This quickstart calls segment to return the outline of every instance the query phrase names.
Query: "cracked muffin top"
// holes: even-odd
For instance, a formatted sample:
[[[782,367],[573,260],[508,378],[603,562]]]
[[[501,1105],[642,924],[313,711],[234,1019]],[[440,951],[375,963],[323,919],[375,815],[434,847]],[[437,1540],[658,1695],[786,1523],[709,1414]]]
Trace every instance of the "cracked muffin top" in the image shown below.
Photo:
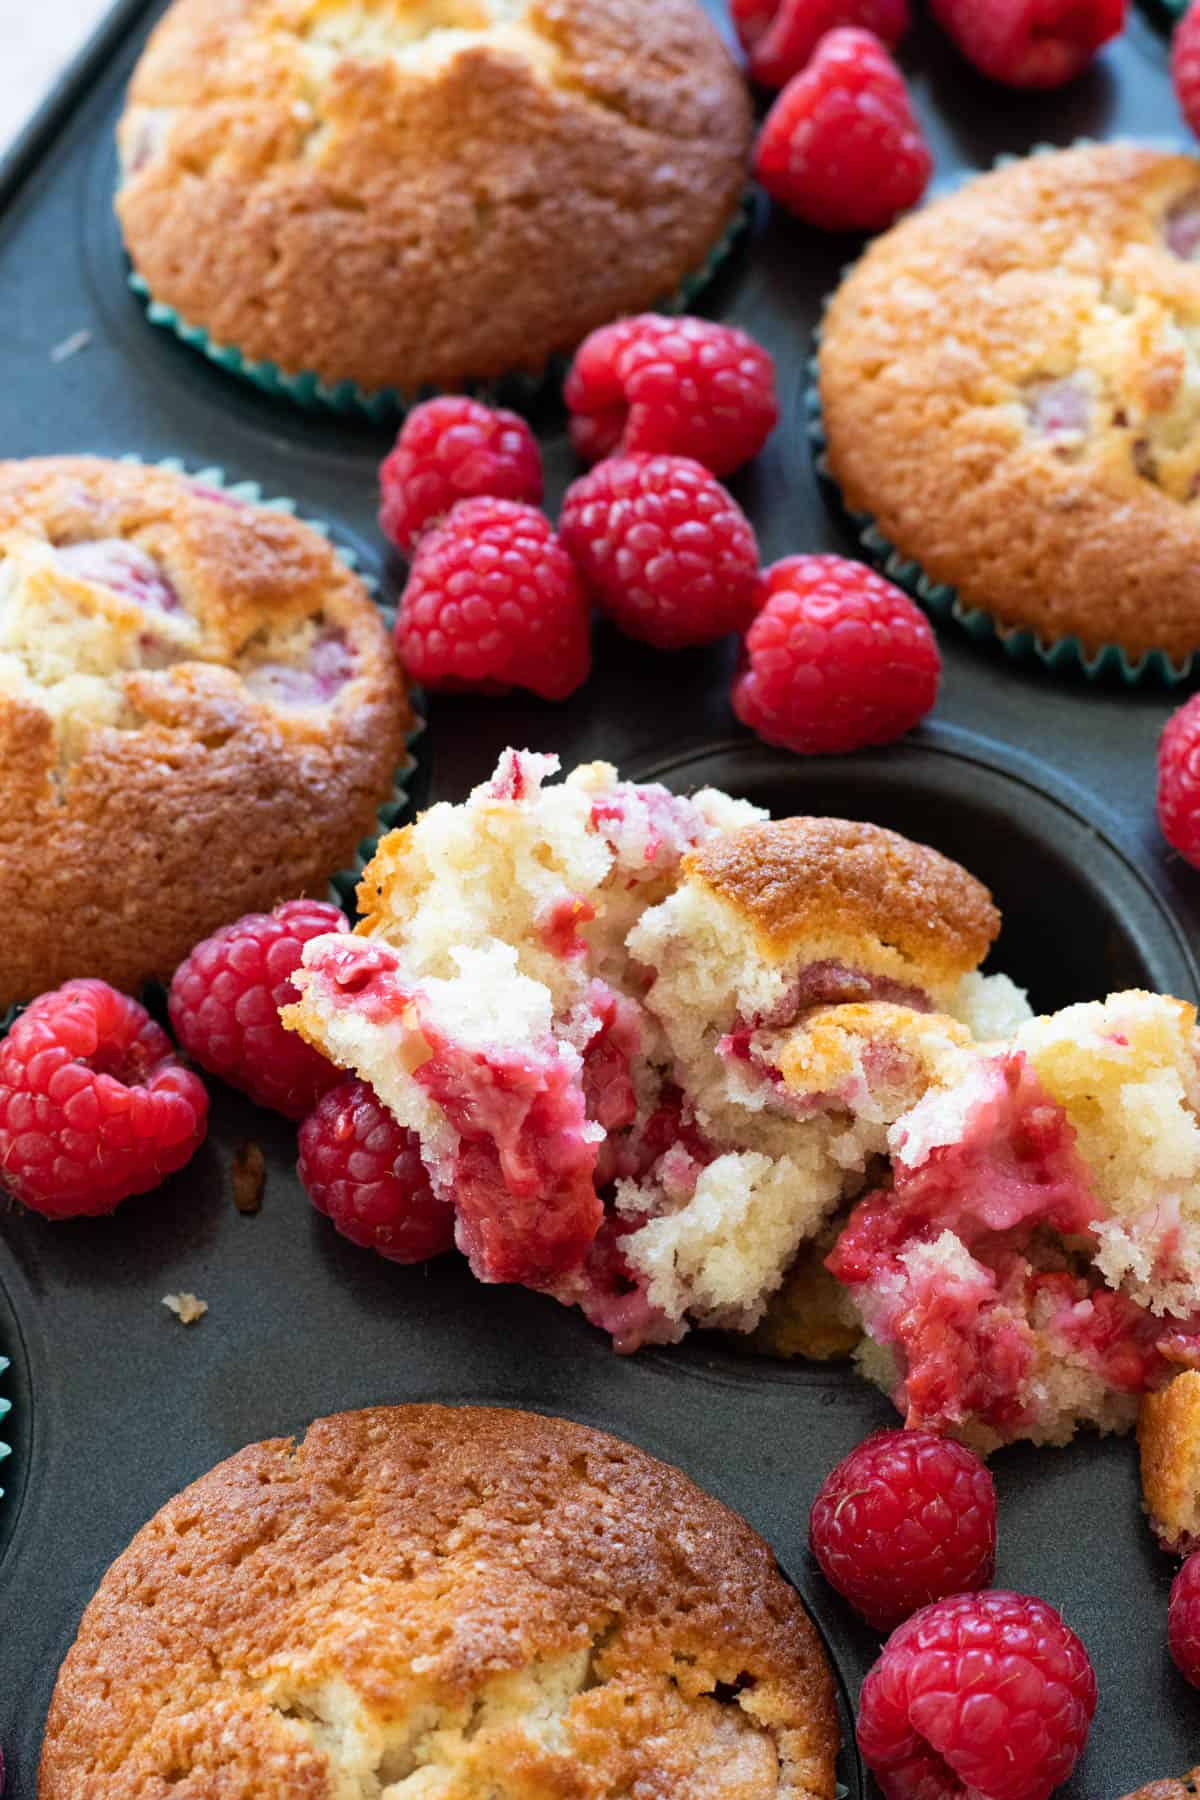
[[[745,86],[716,31],[694,0],[393,0],[177,0],[156,29],[135,72],[118,134],[123,176],[117,207],[128,249],[154,297],[244,356],[369,389],[456,385],[542,367],[601,323],[672,297],[732,222],[745,181],[753,119]]]
[[[1123,143],[1032,156],[983,176],[904,221],[873,244],[833,298],[821,341],[820,384],[830,468],[852,510],[873,514],[884,536],[935,581],[955,587],[966,604],[989,612],[1001,628],[1028,627],[1048,641],[1075,634],[1090,655],[1113,643],[1134,658],[1156,648],[1179,662],[1200,643],[1200,160]]]
[[[677,1472],[617,1439],[558,1419],[492,1409],[400,1406],[319,1419],[301,1442],[277,1439],[247,1447],[166,1504],[106,1574],[60,1673],[46,1732],[39,1790],[43,1800],[115,1800],[170,1791],[181,1800],[285,1800],[611,1800],[635,1792],[649,1800],[833,1800],[837,1738],[831,1679],[814,1629],[765,1545],[744,1522]]]
[[[392,788],[409,717],[402,679],[385,626],[366,589],[315,528],[163,469],[65,456],[0,463],[0,763],[4,770],[4,816],[0,831],[0,905],[8,924],[0,949],[0,1007],[87,974],[134,991],[150,978],[166,979],[195,942],[229,919],[304,891],[320,892],[331,873],[348,863]]]

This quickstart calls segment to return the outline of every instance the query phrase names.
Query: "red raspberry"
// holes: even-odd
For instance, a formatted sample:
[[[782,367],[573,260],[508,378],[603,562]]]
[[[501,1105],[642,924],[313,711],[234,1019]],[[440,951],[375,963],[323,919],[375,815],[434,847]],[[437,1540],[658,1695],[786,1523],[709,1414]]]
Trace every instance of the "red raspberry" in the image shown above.
[[[539,505],[544,494],[540,450],[531,428],[515,413],[491,408],[466,397],[442,397],[420,404],[406,418],[393,449],[380,468],[381,501],[380,526],[386,537],[405,553],[411,553],[423,531],[450,511],[459,500],[486,496]]]
[[[508,501],[482,498],[460,502],[442,524],[421,538],[397,619],[396,643],[411,676],[433,690],[505,692],[516,685],[550,700],[563,700],[585,682],[591,669],[588,604],[576,569],[545,517],[533,508]]]
[[[1200,0],[1194,0],[1174,32],[1171,49],[1171,72],[1177,98],[1186,123],[1195,134],[1200,135]]]
[[[860,563],[830,555],[785,558],[764,573],[760,591],[762,603],[747,636],[742,666],[732,692],[736,715],[766,741],[803,753],[837,753],[893,741],[917,724],[936,702],[941,661],[934,636],[923,614],[892,584]]]
[[[1185,702],[1172,716],[1163,731],[1158,748],[1158,817],[1164,836],[1186,861],[1200,869],[1200,693]]]
[[[1200,1687],[1200,1551],[1188,1557],[1177,1574],[1171,1588],[1168,1606],[1167,1627],[1168,1646],[1172,1658],[1187,1681],[1194,1686]]]
[[[762,127],[755,151],[755,174],[772,198],[810,224],[830,231],[875,231],[883,228],[922,197],[931,174],[932,158],[912,110],[902,75],[878,39],[865,30],[843,29],[826,34],[805,71],[793,78],[775,102]]]
[[[290,977],[301,961],[304,945],[313,938],[349,929],[344,914],[333,904],[302,898],[284,903],[269,914],[248,914],[199,943],[175,972],[168,997],[172,1027],[185,1050],[199,1065],[262,1105],[293,1119],[302,1119],[326,1090],[343,1077],[341,1072],[281,1022],[278,1009],[300,998]]]
[[[956,1595],[921,1609],[892,1634],[862,1687],[857,1735],[859,1746],[886,1800],[1045,1800],[1069,1776],[1085,1744],[1096,1703],[1095,1676],[1085,1648],[1054,1608],[1039,1600],[1004,1590]]]
[[[327,1092],[299,1129],[299,1177],[314,1206],[350,1241],[399,1263],[419,1263],[451,1249],[454,1241],[454,1210],[433,1192],[415,1134],[398,1124],[366,1083],[351,1077]]]
[[[169,1038],[140,1004],[99,980],[80,978],[38,998],[19,1017],[0,1046],[0,1168],[4,1188],[25,1205],[51,1219],[110,1213],[125,1197],[150,1190],[188,1162],[207,1134],[208,1095],[201,1080],[179,1062]]]
[[[627,634],[664,650],[705,643],[745,627],[753,612],[758,573],[758,549],[752,526],[729,494],[699,462],[675,455],[633,455],[603,462],[567,490],[560,519],[560,534],[599,607]]]
[[[933,1599],[989,1585],[994,1573],[998,1510],[993,1480],[980,1459],[963,1446],[932,1431],[895,1429],[878,1432],[864,1441],[830,1473],[820,1489],[810,1514],[810,1547],[828,1581],[872,1626],[887,1631]]]
[[[806,67],[821,37],[833,29],[854,26],[870,31],[888,47],[893,49],[910,26],[908,0],[732,0],[731,14],[741,42],[748,55],[750,73],[755,81],[768,88],[779,89]]]
[[[1127,0],[932,0],[932,11],[962,53],[984,76],[1015,87],[1040,89],[1058,87],[1082,72],[1102,45],[1123,30]]]
[[[626,319],[596,331],[580,347],[565,385],[565,400],[572,414],[571,439],[578,454],[588,461],[639,452],[690,456],[717,475],[729,474],[760,451],[778,420],[773,363],[771,356],[741,330],[695,318],[674,319],[651,314]]]

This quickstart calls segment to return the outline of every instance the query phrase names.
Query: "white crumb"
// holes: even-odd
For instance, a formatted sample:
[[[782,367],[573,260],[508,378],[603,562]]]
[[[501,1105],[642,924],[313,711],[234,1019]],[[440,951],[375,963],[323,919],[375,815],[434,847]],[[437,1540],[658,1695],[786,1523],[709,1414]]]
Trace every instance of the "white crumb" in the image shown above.
[[[92,331],[82,328],[56,344],[49,352],[49,359],[56,364],[66,361],[88,347],[92,340]]]

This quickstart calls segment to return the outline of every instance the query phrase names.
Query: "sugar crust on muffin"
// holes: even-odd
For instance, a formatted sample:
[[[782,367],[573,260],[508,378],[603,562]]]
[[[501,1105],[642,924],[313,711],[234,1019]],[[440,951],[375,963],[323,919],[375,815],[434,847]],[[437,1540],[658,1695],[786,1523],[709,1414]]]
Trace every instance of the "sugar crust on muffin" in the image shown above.
[[[561,1420],[495,1409],[400,1406],[347,1413],[314,1422],[302,1440],[275,1439],[247,1447],[168,1502],[106,1573],[59,1675],[45,1735],[39,1790],[44,1800],[129,1800],[169,1782],[182,1794],[357,1800],[477,1800],[502,1792],[533,1800],[612,1800],[634,1791],[693,1800],[833,1800],[838,1739],[832,1679],[816,1632],[765,1543],[738,1517],[675,1470],[611,1436]]]
[[[370,830],[402,760],[409,710],[389,636],[369,593],[318,532],[290,517],[163,470],[89,458],[55,457],[0,463],[0,753],[5,769],[5,816],[0,831],[0,902],[8,921],[0,952],[0,1005],[30,997],[71,976],[94,975],[134,991],[151,977],[166,978],[196,941],[232,917],[305,891],[318,893]]]
[[[850,509],[872,514],[887,541],[1002,627],[1027,627],[1048,641],[1074,634],[1090,654],[1117,643],[1133,658],[1155,648],[1180,661],[1200,645],[1200,375],[1193,326],[1200,310],[1200,159],[1117,142],[1031,156],[984,175],[906,219],[872,245],[832,299],[820,347],[820,389],[830,468]]]
[[[156,299],[248,358],[368,389],[452,387],[543,366],[600,324],[670,298],[732,224],[744,185],[753,121],[746,87],[708,16],[688,0],[364,0],[177,0],[157,27],[135,72],[118,134],[124,176],[116,207],[131,258]]]

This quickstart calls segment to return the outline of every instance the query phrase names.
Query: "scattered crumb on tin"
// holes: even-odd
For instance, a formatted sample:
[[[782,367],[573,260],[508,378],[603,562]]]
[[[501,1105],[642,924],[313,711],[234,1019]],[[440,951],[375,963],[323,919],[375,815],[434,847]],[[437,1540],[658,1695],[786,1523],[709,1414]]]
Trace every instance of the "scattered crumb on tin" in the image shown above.
[[[175,1314],[182,1324],[189,1325],[199,1320],[208,1310],[208,1304],[192,1293],[182,1292],[169,1294],[163,1297],[162,1304],[169,1310]]]
[[[88,347],[92,340],[92,331],[82,328],[58,343],[49,352],[50,361],[56,364],[66,361]]]
[[[231,1169],[234,1204],[240,1214],[255,1215],[261,1209],[266,1179],[266,1167],[264,1154],[260,1145],[253,1141],[246,1141],[235,1148],[232,1159]]]

